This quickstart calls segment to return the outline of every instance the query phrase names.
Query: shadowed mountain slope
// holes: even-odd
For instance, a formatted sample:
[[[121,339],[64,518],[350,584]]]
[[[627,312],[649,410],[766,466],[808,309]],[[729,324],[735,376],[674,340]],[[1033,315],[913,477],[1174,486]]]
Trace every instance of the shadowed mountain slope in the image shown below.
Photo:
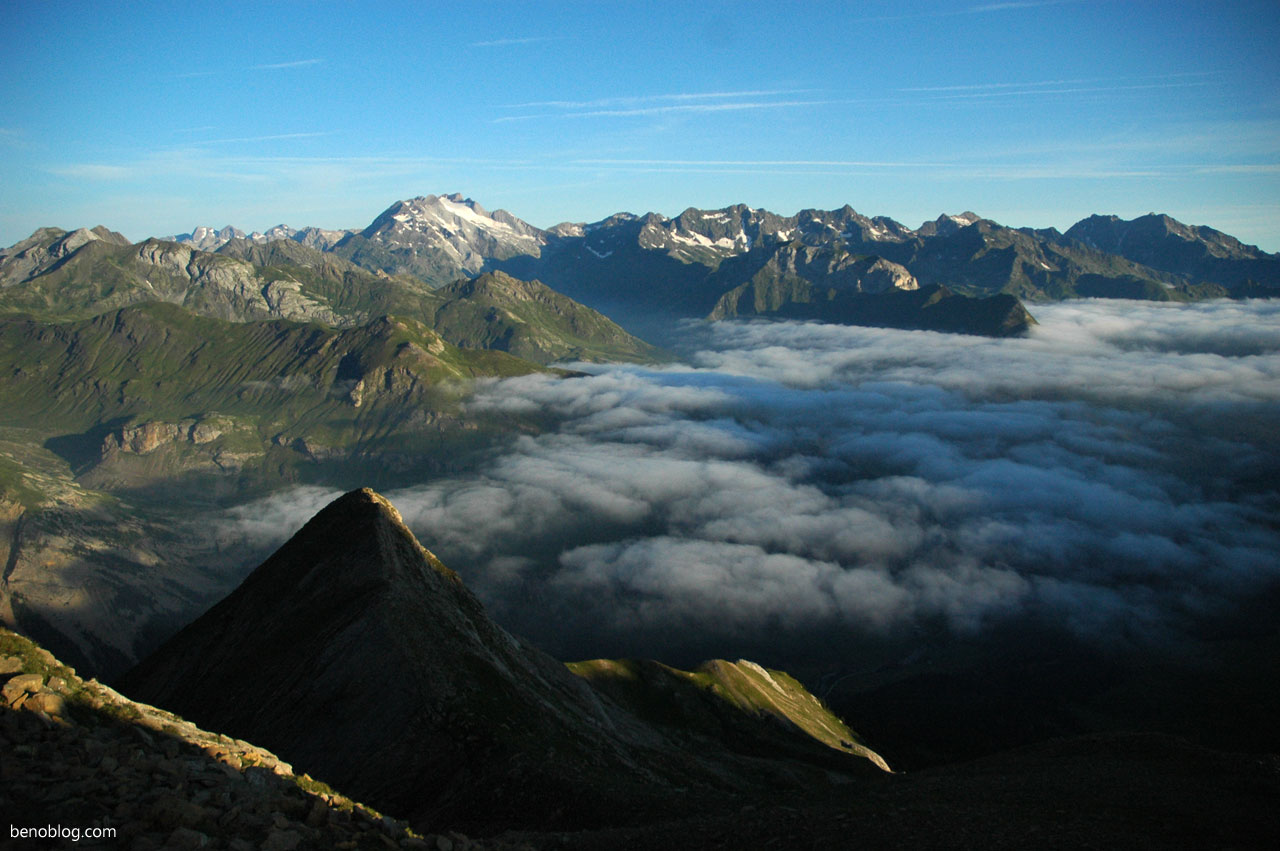
[[[387,318],[344,329],[285,321],[234,323],[191,314],[174,304],[138,305],[79,321],[51,325],[27,319],[0,319],[0,522],[0,622],[25,629],[75,664],[100,675],[116,675],[233,586],[258,559],[214,553],[219,502],[236,501],[283,483],[324,475],[329,482],[418,479],[459,463],[511,419],[471,413],[463,407],[474,378],[523,375],[541,368],[501,352],[458,349],[417,321]]]
[[[350,493],[331,503],[235,590],[125,677],[123,691],[271,748],[309,772],[386,809],[422,819],[469,825],[531,826],[621,823],[747,789],[784,788],[826,777],[829,770],[876,772],[870,763],[816,744],[805,762],[746,756],[703,734],[677,742],[596,692],[562,665],[501,630],[457,577],[419,544],[390,504],[368,489]]]
[[[4,847],[158,848],[438,848],[439,836],[415,836],[405,823],[351,800],[253,744],[205,730],[169,712],[129,700],[93,679],[85,680],[42,647],[21,636],[0,627],[0,810],[11,818],[7,839],[27,839]],[[40,838],[51,825],[58,825],[64,841],[54,845]],[[478,845],[458,835],[444,838],[476,851],[504,846]]]
[[[431,315],[431,325],[445,338],[462,347],[498,350],[541,364],[570,360],[632,362],[651,362],[666,359],[661,351],[628,333],[601,313],[578,303],[537,281],[522,281],[499,271],[486,273],[474,279],[462,278],[433,292],[440,298]]]
[[[796,275],[777,274],[766,266],[747,283],[734,288],[721,297],[708,317],[713,320],[753,317],[810,320],[856,325],[971,334],[998,337],[1017,336],[1025,333],[1036,321],[1016,297],[1006,294],[978,297],[961,296],[944,286],[932,285],[916,288],[890,287],[874,292],[864,292],[854,288],[817,284]],[[876,258],[866,258],[878,265],[887,262]]]
[[[1109,734],[1058,740],[969,762],[911,774],[879,774],[860,783],[816,786],[728,800],[723,807],[662,813],[647,823],[569,833],[520,832],[477,841],[442,824],[420,826],[417,834],[394,811],[384,814],[329,787],[259,745],[205,729],[167,711],[131,700],[92,680],[86,680],[34,643],[0,628],[0,812],[12,813],[12,829],[38,829],[57,824],[82,831],[75,848],[449,848],[461,851],[554,849],[753,848],[970,848],[1274,848],[1280,835],[1280,815],[1274,806],[1280,787],[1275,756],[1213,751],[1165,735]],[[86,829],[103,826],[116,831],[105,843],[91,839]]]
[[[1076,223],[1064,235],[1065,240],[1075,240],[1099,251],[1119,256],[1146,267],[1175,275],[1180,280],[1187,283],[1210,282],[1219,284],[1234,292],[1242,288],[1246,282],[1264,283],[1274,289],[1280,285],[1280,258],[1210,227],[1184,224],[1168,216],[1153,213],[1127,221],[1114,216],[1091,216]]]

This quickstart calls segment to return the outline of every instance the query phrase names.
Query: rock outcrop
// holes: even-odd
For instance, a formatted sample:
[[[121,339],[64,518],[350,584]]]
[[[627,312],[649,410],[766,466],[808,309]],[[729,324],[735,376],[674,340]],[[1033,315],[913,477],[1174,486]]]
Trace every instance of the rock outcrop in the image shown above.
[[[223,435],[224,425],[214,421],[187,419],[176,423],[153,421],[123,427],[104,438],[103,454],[115,451],[123,451],[135,454],[146,454],[165,444],[180,442],[185,442],[195,445],[203,445],[216,440]]]
[[[206,731],[174,714],[130,700],[94,680],[84,680],[48,652],[15,633],[0,628],[0,808],[11,817],[10,831],[32,831],[26,838],[41,839],[52,828],[75,847],[186,848],[287,851],[304,848],[377,848],[474,849],[511,846],[474,842],[461,833],[417,834],[404,822],[359,803],[298,771],[269,751],[245,741]]]

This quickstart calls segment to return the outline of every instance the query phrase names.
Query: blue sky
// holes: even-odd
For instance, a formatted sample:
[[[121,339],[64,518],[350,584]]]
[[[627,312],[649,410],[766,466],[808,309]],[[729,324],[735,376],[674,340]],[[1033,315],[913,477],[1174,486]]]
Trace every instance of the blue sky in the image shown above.
[[[196,225],[362,227],[398,198],[457,191],[543,227],[565,220],[592,221],[620,211],[665,213],[741,202],[783,213],[844,205],[918,226],[925,219],[969,209],[1006,224],[1065,227],[1095,211],[1130,218],[1153,210],[1218,228],[1274,252],[1280,247],[1280,2],[1020,2],[668,3],[419,3],[130,3],[127,14],[89,3],[19,3],[8,7],[0,49],[0,244],[9,245],[40,226],[106,225],[136,239],[185,231]]]

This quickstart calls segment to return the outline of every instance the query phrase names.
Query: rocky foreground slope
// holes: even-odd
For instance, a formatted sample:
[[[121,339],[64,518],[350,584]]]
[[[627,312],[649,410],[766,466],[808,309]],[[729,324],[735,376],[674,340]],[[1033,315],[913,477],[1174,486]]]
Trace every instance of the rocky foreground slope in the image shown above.
[[[475,842],[458,833],[417,834],[403,821],[382,814],[335,791],[258,746],[200,728],[172,713],[127,699],[96,680],[85,681],[49,653],[22,636],[0,628],[0,810],[9,821],[4,838],[17,847],[216,849],[280,851],[302,848],[374,848],[475,849],[512,845]],[[49,827],[59,829],[58,842],[41,842],[45,835]]]

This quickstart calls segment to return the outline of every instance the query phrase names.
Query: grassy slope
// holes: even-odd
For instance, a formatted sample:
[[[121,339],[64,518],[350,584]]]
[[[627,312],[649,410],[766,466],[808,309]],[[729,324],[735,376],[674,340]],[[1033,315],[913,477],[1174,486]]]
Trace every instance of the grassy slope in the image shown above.
[[[8,374],[0,387],[0,424],[75,429],[118,417],[182,418],[215,410],[228,414],[257,416],[274,423],[332,419],[355,421],[364,414],[349,402],[346,384],[377,375],[392,381],[399,375],[406,393],[446,387],[451,382],[477,377],[525,374],[538,367],[501,353],[464,351],[447,343],[425,326],[412,320],[382,319],[349,330],[285,321],[234,323],[197,316],[170,304],[154,303],[131,307],[78,322],[44,324],[29,320],[0,320],[0,358]]]
[[[537,281],[523,281],[501,272],[488,273],[476,279],[461,278],[434,290],[411,276],[375,275],[341,258],[289,242],[276,242],[260,245],[238,241],[222,249],[259,266],[267,278],[300,281],[303,294],[347,316],[390,314],[418,317],[451,343],[464,348],[500,350],[541,364],[572,360],[638,362],[652,362],[666,357],[660,351],[629,334],[605,316],[558,293]]]
[[[708,661],[694,671],[684,671],[651,661],[597,659],[572,663],[567,667],[645,721],[676,729],[690,729],[739,742],[781,738],[799,733],[834,750],[866,758],[882,770],[890,770],[883,759],[860,742],[858,735],[786,672],[767,670],[745,659],[734,663],[721,660]]]
[[[197,316],[167,303],[135,306],[80,322],[44,324],[29,320],[0,320],[0,426],[27,430],[29,440],[63,455],[89,486],[166,501],[183,493],[213,495],[206,487],[217,481],[223,495],[254,493],[270,483],[325,476],[330,483],[389,483],[446,466],[487,434],[485,423],[463,414],[461,406],[474,378],[528,374],[540,367],[501,352],[460,350],[414,320],[383,318],[349,329],[284,321],[233,323]]]

